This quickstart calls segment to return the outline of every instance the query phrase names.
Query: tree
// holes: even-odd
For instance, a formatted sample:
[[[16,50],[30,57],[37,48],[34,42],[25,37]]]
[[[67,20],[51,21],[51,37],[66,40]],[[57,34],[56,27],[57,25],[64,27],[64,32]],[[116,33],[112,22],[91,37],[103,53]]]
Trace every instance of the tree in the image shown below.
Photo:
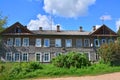
[[[7,17],[5,16],[4,18],[0,13],[0,33],[4,30],[4,27],[7,22]],[[4,49],[1,41],[2,37],[0,34],[0,58],[1,58],[2,51],[4,51]]]
[[[119,31],[118,29],[117,33],[120,38],[120,27],[119,25]]]
[[[111,65],[116,65],[114,66],[119,65],[120,65],[120,44],[119,46],[118,42],[115,43],[105,44],[101,46],[98,50],[98,53],[103,61],[104,61],[105,65],[107,63],[111,63]]]
[[[4,29],[4,27],[7,22],[7,17],[5,16],[4,18],[0,13],[0,31],[1,33]]]

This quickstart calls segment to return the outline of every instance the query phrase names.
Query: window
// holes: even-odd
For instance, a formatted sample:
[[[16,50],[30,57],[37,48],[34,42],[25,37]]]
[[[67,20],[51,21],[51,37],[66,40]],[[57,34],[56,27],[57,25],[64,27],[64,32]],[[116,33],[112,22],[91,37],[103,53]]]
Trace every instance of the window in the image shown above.
[[[102,39],[101,43],[103,44],[106,43],[106,39]]]
[[[89,61],[91,60],[90,53],[89,52],[85,52],[85,54]]]
[[[21,38],[15,38],[15,46],[21,46]]]
[[[8,38],[7,43],[8,46],[13,46],[13,38]]]
[[[88,39],[84,39],[84,47],[90,47],[90,40]]]
[[[113,43],[113,39],[109,39],[108,42],[109,43]]]
[[[43,56],[43,62],[50,62],[50,53],[49,52],[45,52]]]
[[[41,61],[42,57],[41,59],[42,55],[40,52],[36,52],[36,61],[41,62]]]
[[[35,47],[36,46],[37,47],[41,47],[41,39],[37,38],[36,41]]]
[[[20,61],[20,53],[15,53],[14,56],[14,61]]]
[[[94,42],[95,47],[99,47],[100,46],[99,39],[95,39]]]
[[[12,53],[11,52],[7,52],[6,55],[6,60],[8,61],[12,61]]]
[[[61,39],[55,39],[55,47],[61,47]]]
[[[56,52],[54,55],[55,57],[61,55],[63,53],[60,52]]]
[[[44,47],[50,47],[50,40],[48,39],[44,39]]]
[[[66,39],[66,47],[72,47],[72,39]]]
[[[29,38],[23,38],[23,46],[29,46]]]
[[[76,39],[76,47],[82,47],[82,39]]]
[[[28,53],[23,53],[22,56],[22,61],[23,61],[27,62],[28,60]]]
[[[18,25],[15,29],[15,33],[21,33],[21,30]]]

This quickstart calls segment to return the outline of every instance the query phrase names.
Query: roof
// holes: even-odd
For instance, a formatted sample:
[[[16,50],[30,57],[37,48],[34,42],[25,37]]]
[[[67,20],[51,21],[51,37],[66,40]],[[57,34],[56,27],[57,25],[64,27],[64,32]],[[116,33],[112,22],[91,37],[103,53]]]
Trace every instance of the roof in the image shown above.
[[[117,33],[116,33],[104,24],[103,25],[94,31],[92,32],[91,33],[92,36],[117,36]]]
[[[64,30],[58,32],[55,30],[41,30],[43,31],[38,30],[34,30],[32,31],[34,34],[43,35],[89,35],[91,33],[89,32],[84,31],[82,32],[78,31],[78,30],[75,31],[71,30],[73,31],[67,30],[68,31]]]
[[[12,35],[58,35],[62,36],[67,35],[67,36],[71,35],[80,36],[90,36],[88,35],[93,36],[117,36],[117,34],[105,25],[104,24],[99,28],[94,31],[90,31],[92,32],[81,30],[83,31],[79,30],[59,30],[61,31],[53,30],[31,30],[27,29],[27,27],[22,25],[21,23],[17,22],[16,23],[12,25],[6,29],[2,32],[2,35],[9,35],[7,36]],[[20,31],[21,32],[18,32],[18,28]]]

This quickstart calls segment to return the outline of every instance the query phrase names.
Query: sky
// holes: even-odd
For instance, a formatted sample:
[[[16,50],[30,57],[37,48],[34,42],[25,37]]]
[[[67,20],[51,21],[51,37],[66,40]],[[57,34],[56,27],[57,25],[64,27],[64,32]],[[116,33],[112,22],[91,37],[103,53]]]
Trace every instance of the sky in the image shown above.
[[[2,15],[3,16],[7,16],[8,18],[6,26],[8,27],[15,23],[15,22],[19,22],[24,25],[25,25],[31,30],[37,30],[40,28],[38,27],[43,27],[43,29],[48,30],[54,30],[56,29],[56,25],[60,25],[62,30],[79,30],[79,27],[82,26],[85,31],[91,31],[93,26],[96,26],[97,28],[101,25],[105,24],[106,25],[113,30],[116,31],[119,29],[120,23],[120,8],[119,10],[120,4],[119,6],[120,0],[0,0],[0,12]]]

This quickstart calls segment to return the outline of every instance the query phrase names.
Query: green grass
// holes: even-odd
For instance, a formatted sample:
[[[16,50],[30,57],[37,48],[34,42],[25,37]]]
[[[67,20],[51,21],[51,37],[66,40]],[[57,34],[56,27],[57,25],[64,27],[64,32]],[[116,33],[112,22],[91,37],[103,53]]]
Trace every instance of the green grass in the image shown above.
[[[34,64],[33,62],[32,66],[31,68],[31,63],[20,63],[22,64],[18,63],[0,63],[0,69],[1,67],[1,66],[5,66],[5,67],[4,71],[0,73],[0,80],[13,80],[17,79],[16,80],[20,79],[39,78],[37,77],[42,78],[57,77],[73,76],[81,76],[92,75],[96,75],[115,72],[120,72],[120,68],[119,66],[117,67],[112,67],[108,65],[104,64],[93,64],[93,65],[89,67],[85,67],[80,69],[81,68],[77,68],[71,67],[70,69],[66,68],[62,68],[56,67],[51,64],[41,64],[33,65]],[[34,67],[38,67],[37,69]]]

